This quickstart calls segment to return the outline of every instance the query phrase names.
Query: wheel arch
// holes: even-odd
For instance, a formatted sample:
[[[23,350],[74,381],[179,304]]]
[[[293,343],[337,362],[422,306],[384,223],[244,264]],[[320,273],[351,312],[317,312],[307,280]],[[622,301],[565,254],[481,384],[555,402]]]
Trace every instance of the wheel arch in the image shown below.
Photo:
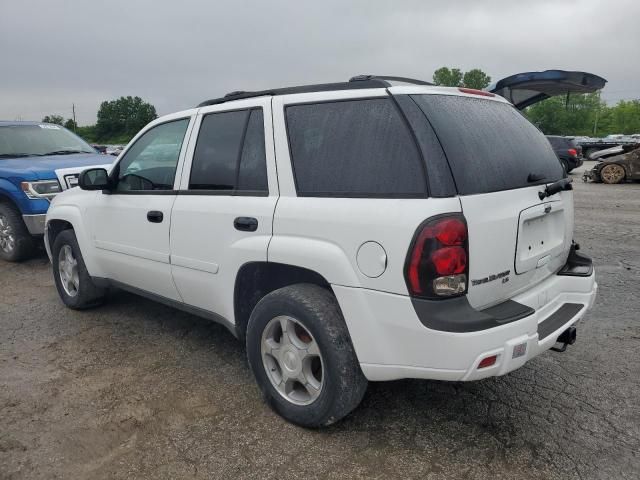
[[[18,209],[18,207],[16,203],[11,197],[11,196],[6,193],[2,191],[0,191],[0,203],[6,203],[12,206],[17,209]]]
[[[301,283],[314,284],[327,289],[333,293],[329,282],[318,272],[299,266],[281,263],[263,261],[247,262],[239,269],[234,286],[234,311],[236,335],[240,340],[244,341],[249,318],[257,303],[266,295],[278,289],[288,286]]]
[[[90,275],[96,277],[105,277],[95,258],[95,248],[90,238],[89,233],[85,227],[81,213],[78,207],[71,205],[54,205],[48,210],[45,231],[45,240],[47,249],[50,254],[56,237],[59,233],[68,229],[72,229],[75,235],[82,254],[83,260]]]

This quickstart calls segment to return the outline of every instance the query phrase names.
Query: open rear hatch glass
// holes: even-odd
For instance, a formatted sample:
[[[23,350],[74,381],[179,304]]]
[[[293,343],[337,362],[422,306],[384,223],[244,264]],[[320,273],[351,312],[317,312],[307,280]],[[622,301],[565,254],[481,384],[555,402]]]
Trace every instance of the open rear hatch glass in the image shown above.
[[[557,95],[565,95],[569,93],[593,93],[603,88],[607,82],[604,78],[587,72],[556,70],[549,70],[540,72],[530,72],[520,73],[504,78],[488,88],[488,91],[499,95],[507,99],[517,108],[521,110],[538,102]]]
[[[543,134],[508,103],[482,97],[431,94],[412,96],[431,124],[442,146],[451,169],[469,230],[469,266],[470,284],[468,298],[473,307],[483,308],[508,299],[559,270],[566,260],[570,248],[573,230],[573,206],[571,193],[565,191],[541,200],[539,194],[547,185],[563,178],[563,170],[549,143]]]

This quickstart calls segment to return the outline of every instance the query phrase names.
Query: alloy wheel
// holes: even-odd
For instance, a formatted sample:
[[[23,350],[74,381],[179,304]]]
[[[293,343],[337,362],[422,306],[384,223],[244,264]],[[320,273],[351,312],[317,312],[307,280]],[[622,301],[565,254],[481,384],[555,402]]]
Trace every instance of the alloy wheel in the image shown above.
[[[600,174],[602,179],[604,183],[611,184],[615,184],[620,182],[624,179],[625,175],[625,171],[623,167],[619,165],[615,164],[611,164],[606,166],[602,169]]]
[[[263,332],[261,342],[261,355],[264,368],[271,383],[281,396],[292,403],[299,405],[308,405],[312,403],[319,397],[324,383],[323,360],[319,347],[313,336],[300,321],[288,316],[279,316],[270,320]]]
[[[13,229],[8,219],[4,214],[0,214],[0,249],[6,253],[12,253],[15,247],[15,237]]]
[[[58,254],[58,267],[60,280],[63,288],[67,295],[73,297],[77,296],[79,289],[80,279],[79,281],[78,264],[77,259],[73,256],[73,251],[70,245],[63,245]]]

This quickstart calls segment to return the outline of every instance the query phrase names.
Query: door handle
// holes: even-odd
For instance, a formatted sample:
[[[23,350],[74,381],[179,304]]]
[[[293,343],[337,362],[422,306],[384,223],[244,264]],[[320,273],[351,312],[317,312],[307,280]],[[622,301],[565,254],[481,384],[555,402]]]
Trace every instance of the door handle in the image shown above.
[[[234,221],[234,226],[237,230],[253,232],[257,230],[258,226],[258,219],[251,217],[237,217]]]
[[[156,223],[161,223],[163,220],[163,212],[159,211],[149,211],[147,214],[147,218],[149,222]]]

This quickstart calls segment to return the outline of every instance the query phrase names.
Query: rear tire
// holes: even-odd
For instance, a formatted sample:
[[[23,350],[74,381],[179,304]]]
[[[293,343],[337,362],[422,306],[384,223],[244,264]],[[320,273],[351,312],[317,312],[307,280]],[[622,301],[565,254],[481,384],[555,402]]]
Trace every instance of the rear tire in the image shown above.
[[[282,288],[267,295],[257,304],[250,317],[247,329],[247,353],[250,366],[267,403],[274,411],[292,423],[305,427],[314,428],[329,425],[341,419],[357,407],[364,395],[368,383],[361,370],[345,323],[336,300],[330,291],[313,284],[300,284]]]
[[[571,170],[567,161],[565,160],[561,160],[561,162],[563,169],[565,171],[568,175]]]
[[[10,204],[0,202],[0,258],[6,261],[13,262],[17,262],[28,258],[34,253],[35,247],[35,241],[29,232],[19,212]]]
[[[600,171],[600,176],[603,182],[607,184],[616,184],[621,182],[625,178],[626,174],[624,169],[621,165],[615,164],[611,164],[603,167]]]
[[[52,252],[52,262],[55,284],[61,299],[66,306],[72,309],[84,309],[96,306],[102,303],[106,294],[106,289],[98,287],[94,284],[86,268],[74,231],[69,229],[58,234],[53,243]]]

